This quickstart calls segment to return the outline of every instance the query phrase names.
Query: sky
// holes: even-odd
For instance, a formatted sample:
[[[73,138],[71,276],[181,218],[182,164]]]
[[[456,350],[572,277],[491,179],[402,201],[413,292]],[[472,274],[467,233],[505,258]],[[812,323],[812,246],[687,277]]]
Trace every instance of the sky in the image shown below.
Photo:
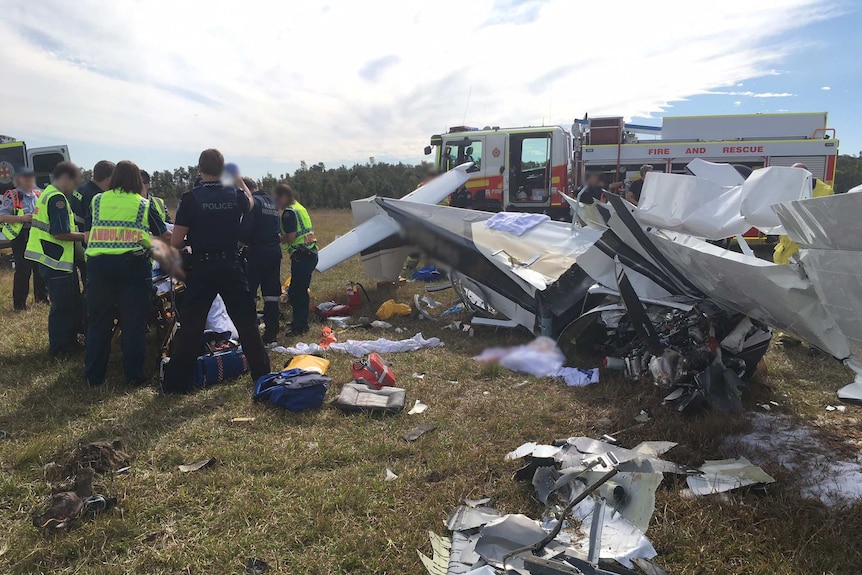
[[[855,113],[862,82],[862,64],[857,41],[862,25],[862,6],[854,0],[730,0],[718,2],[611,0],[596,2],[557,0],[399,0],[336,0],[292,2],[176,0],[1,0],[4,90],[0,96],[0,133],[26,141],[29,147],[67,143],[74,161],[87,168],[100,159],[130,159],[149,170],[194,165],[201,149],[217,146],[249,176],[292,171],[303,161],[331,166],[376,160],[418,162],[430,136],[454,125],[495,126],[564,125],[584,116],[619,115],[639,123],[658,124],[660,116],[793,111],[829,111],[830,126],[837,128],[843,154],[862,151],[862,114]]]

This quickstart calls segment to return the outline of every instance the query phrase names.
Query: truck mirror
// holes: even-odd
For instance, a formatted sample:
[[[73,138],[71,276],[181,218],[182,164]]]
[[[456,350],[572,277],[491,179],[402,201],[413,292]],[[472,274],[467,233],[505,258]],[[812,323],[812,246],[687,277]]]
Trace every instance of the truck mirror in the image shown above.
[[[429,145],[424,148],[424,153],[427,157],[427,155],[431,155],[432,151],[432,146]]]

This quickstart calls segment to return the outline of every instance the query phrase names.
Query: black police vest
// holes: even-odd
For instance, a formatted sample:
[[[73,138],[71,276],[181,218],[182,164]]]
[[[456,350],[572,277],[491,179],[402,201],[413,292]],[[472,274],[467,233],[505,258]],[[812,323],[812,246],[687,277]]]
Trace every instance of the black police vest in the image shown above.
[[[197,217],[195,228],[190,230],[189,237],[193,252],[197,250],[202,251],[236,251],[239,238],[242,211],[237,197],[241,192],[231,187],[225,187],[218,183],[207,183],[192,190],[192,194],[197,204]]]
[[[274,199],[266,193],[255,192],[254,197],[255,201],[253,227],[249,241],[249,246],[275,245],[279,245],[280,223],[280,212]]]

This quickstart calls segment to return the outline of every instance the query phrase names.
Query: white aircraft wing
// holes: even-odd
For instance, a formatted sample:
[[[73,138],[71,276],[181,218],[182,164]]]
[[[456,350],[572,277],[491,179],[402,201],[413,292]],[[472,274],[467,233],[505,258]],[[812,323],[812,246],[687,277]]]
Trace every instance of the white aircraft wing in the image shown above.
[[[319,252],[319,259],[316,269],[321,272],[325,271],[394,234],[398,234],[400,227],[387,214],[378,214],[339,237]]]
[[[387,238],[400,232],[400,225],[388,215],[372,201],[374,215],[328,245],[320,250],[317,271],[323,272],[371,247]],[[420,204],[436,205],[467,182],[470,176],[466,171],[474,164],[465,163],[440,176],[418,189],[406,195],[402,200]],[[358,214],[354,202],[354,216]],[[365,203],[358,199],[358,203]]]

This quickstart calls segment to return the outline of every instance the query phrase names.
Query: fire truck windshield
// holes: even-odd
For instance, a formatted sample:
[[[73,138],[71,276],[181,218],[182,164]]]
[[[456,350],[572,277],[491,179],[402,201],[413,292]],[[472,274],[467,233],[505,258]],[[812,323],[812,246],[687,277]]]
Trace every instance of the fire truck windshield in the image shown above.
[[[481,170],[483,149],[481,140],[471,141],[465,139],[454,142],[448,142],[445,147],[441,159],[441,169],[447,171],[464,163],[472,161],[475,165],[473,170],[477,171]]]

